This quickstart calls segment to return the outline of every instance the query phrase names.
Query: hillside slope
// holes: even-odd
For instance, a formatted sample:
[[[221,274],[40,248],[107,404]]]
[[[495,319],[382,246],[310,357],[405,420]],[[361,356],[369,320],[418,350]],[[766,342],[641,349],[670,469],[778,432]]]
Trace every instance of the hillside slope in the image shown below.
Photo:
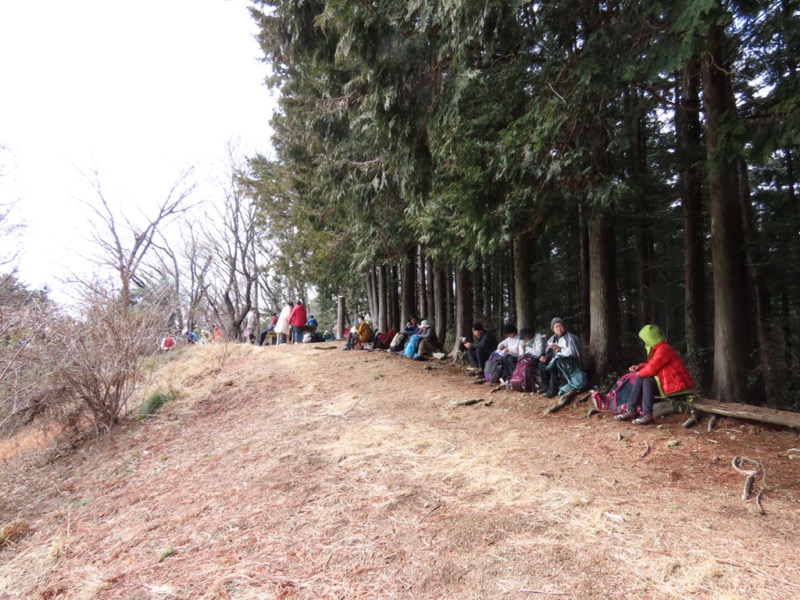
[[[585,407],[574,407],[544,418],[545,398],[480,388],[451,365],[412,362],[380,352],[320,351],[321,345],[260,348],[228,345],[192,348],[172,358],[159,374],[158,387],[177,389],[179,397],[150,422],[131,422],[63,457],[52,452],[29,454],[5,464],[0,509],[3,524],[19,519],[31,525],[28,534],[0,548],[0,598],[458,598],[800,598],[800,461],[790,461],[785,450],[800,445],[796,434],[725,420],[714,433],[681,430],[678,416],[665,419],[660,427],[638,428],[603,417],[587,420]],[[766,468],[763,517],[754,503],[740,500],[744,478],[729,465],[737,454],[761,460]],[[454,401],[481,397],[493,403],[455,408]],[[641,459],[647,441],[652,450]]]

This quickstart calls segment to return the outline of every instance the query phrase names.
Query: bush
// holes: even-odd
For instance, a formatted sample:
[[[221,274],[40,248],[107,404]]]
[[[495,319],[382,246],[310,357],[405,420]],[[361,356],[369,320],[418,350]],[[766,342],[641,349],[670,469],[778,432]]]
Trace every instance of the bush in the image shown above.
[[[148,397],[141,406],[139,417],[141,419],[147,418],[152,416],[165,404],[175,399],[176,395],[175,391],[171,391],[166,393],[157,392]]]

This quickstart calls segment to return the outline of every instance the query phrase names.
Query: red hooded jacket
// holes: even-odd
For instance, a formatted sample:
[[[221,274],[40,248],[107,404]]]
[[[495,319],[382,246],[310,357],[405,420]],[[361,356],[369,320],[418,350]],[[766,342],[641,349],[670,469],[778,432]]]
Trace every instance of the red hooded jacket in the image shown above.
[[[690,374],[686,368],[677,352],[665,342],[662,341],[654,346],[648,361],[639,365],[638,375],[642,377],[657,377],[661,392],[665,397],[685,390],[693,389],[695,384]]]

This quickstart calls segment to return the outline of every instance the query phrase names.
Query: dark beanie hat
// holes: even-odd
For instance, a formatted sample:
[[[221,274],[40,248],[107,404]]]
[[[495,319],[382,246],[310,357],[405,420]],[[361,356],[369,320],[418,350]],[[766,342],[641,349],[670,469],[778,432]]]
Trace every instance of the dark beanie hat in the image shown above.
[[[503,334],[509,334],[511,333],[516,334],[517,332],[517,328],[513,324],[509,323],[503,326]]]
[[[484,329],[481,323],[477,323],[477,322],[472,325],[471,329],[475,331],[483,331]]]

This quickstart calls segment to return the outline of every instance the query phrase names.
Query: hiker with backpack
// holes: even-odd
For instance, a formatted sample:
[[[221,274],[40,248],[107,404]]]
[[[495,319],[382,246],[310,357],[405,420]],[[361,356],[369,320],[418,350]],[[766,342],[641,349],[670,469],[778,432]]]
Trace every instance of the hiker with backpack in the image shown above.
[[[467,358],[471,366],[467,374],[474,375],[479,379],[484,379],[484,370],[485,364],[490,355],[497,349],[498,342],[494,335],[489,331],[485,331],[481,323],[474,323],[472,326],[472,341],[467,343],[466,338],[462,338],[463,345],[466,349]]]
[[[418,356],[429,356],[436,352],[440,351],[438,340],[435,331],[427,319],[420,322],[418,335],[419,339],[418,347],[416,352]]]
[[[404,351],[404,349],[410,339],[419,332],[419,327],[417,323],[417,317],[413,315],[410,315],[407,322],[404,327],[403,331],[396,333],[390,341],[387,351],[393,353],[398,354]]]
[[[343,350],[351,350],[360,346],[360,344],[367,343],[372,336],[372,329],[365,319],[362,313],[357,316],[356,322],[349,332]]]
[[[519,336],[523,342],[521,354],[518,358],[515,368],[507,381],[507,389],[527,393],[538,391],[538,387],[536,384],[536,375],[538,371],[538,359],[542,352],[535,354],[537,350],[533,344],[535,338],[533,330],[529,328],[522,328],[519,332]]]
[[[556,394],[562,395],[571,391],[581,391],[586,388],[587,382],[580,341],[575,335],[567,331],[564,321],[557,317],[552,319],[551,325],[554,335],[549,338],[545,354],[540,357],[539,369],[545,396],[552,399]],[[560,378],[565,380],[565,384],[559,387]]]
[[[631,421],[638,425],[646,425],[654,422],[652,411],[655,396],[668,397],[688,392],[695,387],[695,383],[676,350],[666,343],[663,333],[656,325],[648,324],[638,334],[644,343],[647,354],[647,362],[637,364],[630,367],[629,372],[637,374],[628,402],[627,410],[615,418],[620,421]],[[637,408],[641,406],[642,413],[639,417]]]
[[[516,367],[519,356],[525,352],[525,342],[519,335],[517,327],[510,323],[506,323],[503,328],[504,339],[499,342],[496,352],[502,355],[503,369],[501,379],[508,380]]]

